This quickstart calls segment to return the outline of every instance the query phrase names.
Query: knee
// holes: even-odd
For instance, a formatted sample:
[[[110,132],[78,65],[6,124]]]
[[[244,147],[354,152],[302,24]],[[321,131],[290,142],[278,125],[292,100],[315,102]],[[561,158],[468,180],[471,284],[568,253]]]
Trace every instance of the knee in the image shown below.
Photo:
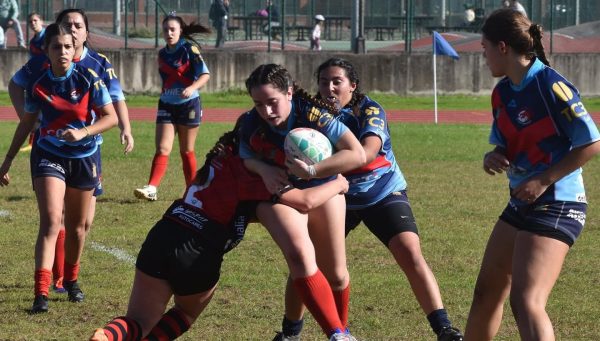
[[[545,300],[537,298],[533,294],[529,293],[523,291],[511,290],[510,297],[510,305],[514,316],[517,320],[523,316],[529,316],[534,314],[539,311],[545,311]]]
[[[404,242],[398,239],[392,239],[388,245],[390,251],[394,256],[396,260],[399,265],[403,270],[410,269],[415,269],[420,267],[427,266],[426,262],[421,252],[420,245],[418,240],[414,241]]]
[[[325,276],[333,291],[338,291],[345,289],[348,285],[349,281],[349,274],[346,268],[342,269],[340,269],[331,274],[325,274]]]

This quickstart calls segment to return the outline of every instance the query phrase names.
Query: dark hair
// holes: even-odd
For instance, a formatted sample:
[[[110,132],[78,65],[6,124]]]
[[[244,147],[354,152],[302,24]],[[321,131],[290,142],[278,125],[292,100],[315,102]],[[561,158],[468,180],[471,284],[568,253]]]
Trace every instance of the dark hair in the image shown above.
[[[40,20],[43,20],[42,16],[39,13],[35,12],[30,12],[32,13],[28,14],[27,18],[28,22],[33,16],[36,16],[40,18]]]
[[[224,133],[215,144],[211,150],[206,155],[204,164],[196,173],[194,180],[194,184],[202,184],[207,180],[209,173],[208,173],[210,164],[214,158],[225,155],[229,152],[233,155],[237,155],[239,147],[239,128],[240,128],[242,119],[245,115],[240,115],[236,121],[234,128],[230,131]]]
[[[485,21],[482,27],[483,34],[486,39],[496,44],[502,41],[513,49],[516,53],[525,55],[530,59],[537,57],[545,64],[549,66],[550,64],[546,57],[542,41],[542,28],[539,24],[534,24],[524,15],[520,12],[512,9],[500,9],[493,12]]]
[[[174,14],[169,14],[164,18],[162,22],[163,28],[166,23],[171,20],[177,21],[179,23],[182,30],[181,36],[187,40],[193,43],[200,47],[199,41],[198,43],[193,37],[194,34],[201,33],[206,34],[211,33],[210,29],[198,23],[193,22],[188,25],[185,22],[182,17],[178,16]]]
[[[64,27],[64,26],[54,23],[52,23],[46,27],[46,29],[44,37],[44,42],[43,46],[47,49],[49,46],[52,39],[56,36],[62,35],[66,35],[71,36],[72,40],[73,38],[71,32]]]
[[[77,13],[81,15],[84,21],[85,27],[86,32],[89,33],[89,29],[88,18],[86,14],[83,9],[73,8],[68,8],[70,9],[65,9],[59,13],[55,21],[55,23],[62,25],[62,22],[68,14],[75,13]],[[87,38],[83,45],[87,47],[89,47],[89,42],[88,44]]]
[[[337,67],[342,68],[345,72],[346,76],[350,82],[356,84],[356,88],[353,92],[351,101],[345,107],[351,107],[354,115],[358,115],[360,110],[359,105],[362,100],[365,96],[362,92],[360,88],[360,80],[357,72],[352,63],[347,60],[340,58],[335,58],[335,57],[327,60],[320,65],[315,72],[315,76],[318,84],[320,77],[320,73],[324,70],[330,67]],[[321,96],[320,93],[317,93],[316,97],[320,100]]]

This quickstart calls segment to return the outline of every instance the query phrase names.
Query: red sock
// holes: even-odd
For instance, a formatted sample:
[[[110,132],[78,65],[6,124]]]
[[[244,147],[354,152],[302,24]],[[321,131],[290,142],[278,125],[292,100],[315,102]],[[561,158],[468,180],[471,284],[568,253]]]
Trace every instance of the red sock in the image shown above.
[[[196,162],[195,151],[189,151],[184,153],[180,153],[182,160],[182,166],[186,182],[186,186],[190,185],[194,179],[197,164]]]
[[[337,311],[344,328],[347,328],[348,322],[349,299],[350,295],[350,283],[342,290],[340,291],[333,291],[333,294],[336,305]]]
[[[55,256],[52,271],[53,280],[55,287],[59,288],[63,286],[62,285],[64,274],[65,250],[65,230],[63,226],[59,232],[55,248]]]
[[[161,319],[153,328],[146,338],[150,341],[154,341],[173,340],[185,333],[190,328],[190,323],[184,315],[180,311],[175,308],[172,308],[163,315]]]
[[[317,269],[317,272],[311,276],[307,277],[294,279],[293,282],[295,288],[302,300],[315,319],[319,324],[328,337],[337,329],[341,331],[345,330],[339,318],[331,288],[321,271]]]
[[[108,338],[109,341],[137,341],[141,340],[141,328],[138,322],[125,316],[121,316],[113,319],[112,321],[103,328],[105,334]]]
[[[42,295],[48,296],[48,289],[51,283],[52,272],[47,269],[37,269],[34,273],[34,293],[36,296],[41,294]]]
[[[151,169],[150,178],[148,184],[153,186],[158,187],[162,179],[166,172],[168,164],[169,156],[165,155],[156,154],[153,159]]]
[[[65,282],[72,282],[77,281],[80,268],[80,264],[79,263],[75,264],[70,264],[67,262],[65,262],[64,279]]]

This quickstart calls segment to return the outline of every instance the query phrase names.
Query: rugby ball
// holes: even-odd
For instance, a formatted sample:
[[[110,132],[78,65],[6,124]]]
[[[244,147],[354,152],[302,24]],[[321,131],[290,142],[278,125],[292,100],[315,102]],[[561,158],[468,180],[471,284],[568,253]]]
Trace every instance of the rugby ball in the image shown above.
[[[304,161],[306,164],[311,165],[319,162],[331,156],[332,152],[332,147],[331,143],[327,137],[318,131],[310,128],[297,128],[290,131],[286,136],[284,144],[284,148],[286,155]]]

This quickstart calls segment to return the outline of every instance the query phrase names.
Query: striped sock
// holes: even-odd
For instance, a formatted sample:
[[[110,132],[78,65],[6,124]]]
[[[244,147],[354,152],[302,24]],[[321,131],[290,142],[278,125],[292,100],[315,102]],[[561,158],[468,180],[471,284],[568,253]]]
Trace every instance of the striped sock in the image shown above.
[[[63,226],[59,232],[56,243],[55,250],[55,256],[52,270],[52,274],[54,285],[58,288],[62,287],[62,285],[64,274],[65,252],[65,230]]]
[[[147,341],[160,341],[173,340],[185,333],[189,328],[191,324],[183,314],[175,308],[172,308],[164,314],[159,322],[152,329],[147,337]]]
[[[158,187],[162,179],[166,172],[168,165],[169,155],[164,155],[156,154],[153,159],[151,169],[150,178],[148,184],[153,186]]]
[[[186,186],[190,185],[194,179],[197,164],[195,155],[195,151],[184,152],[180,153],[182,160],[182,166],[186,182]]]
[[[113,319],[112,321],[103,328],[105,334],[108,338],[108,341],[140,341],[142,337],[141,328],[138,322],[125,316],[121,316]]]
[[[331,288],[321,271],[317,269],[317,272],[311,276],[294,279],[293,284],[302,300],[315,319],[319,324],[326,335],[330,336],[334,330],[345,330],[339,318],[335,302]]]
[[[350,295],[350,283],[342,290],[340,291],[333,291],[333,294],[336,305],[337,311],[344,328],[347,328],[348,322],[349,299]]]

